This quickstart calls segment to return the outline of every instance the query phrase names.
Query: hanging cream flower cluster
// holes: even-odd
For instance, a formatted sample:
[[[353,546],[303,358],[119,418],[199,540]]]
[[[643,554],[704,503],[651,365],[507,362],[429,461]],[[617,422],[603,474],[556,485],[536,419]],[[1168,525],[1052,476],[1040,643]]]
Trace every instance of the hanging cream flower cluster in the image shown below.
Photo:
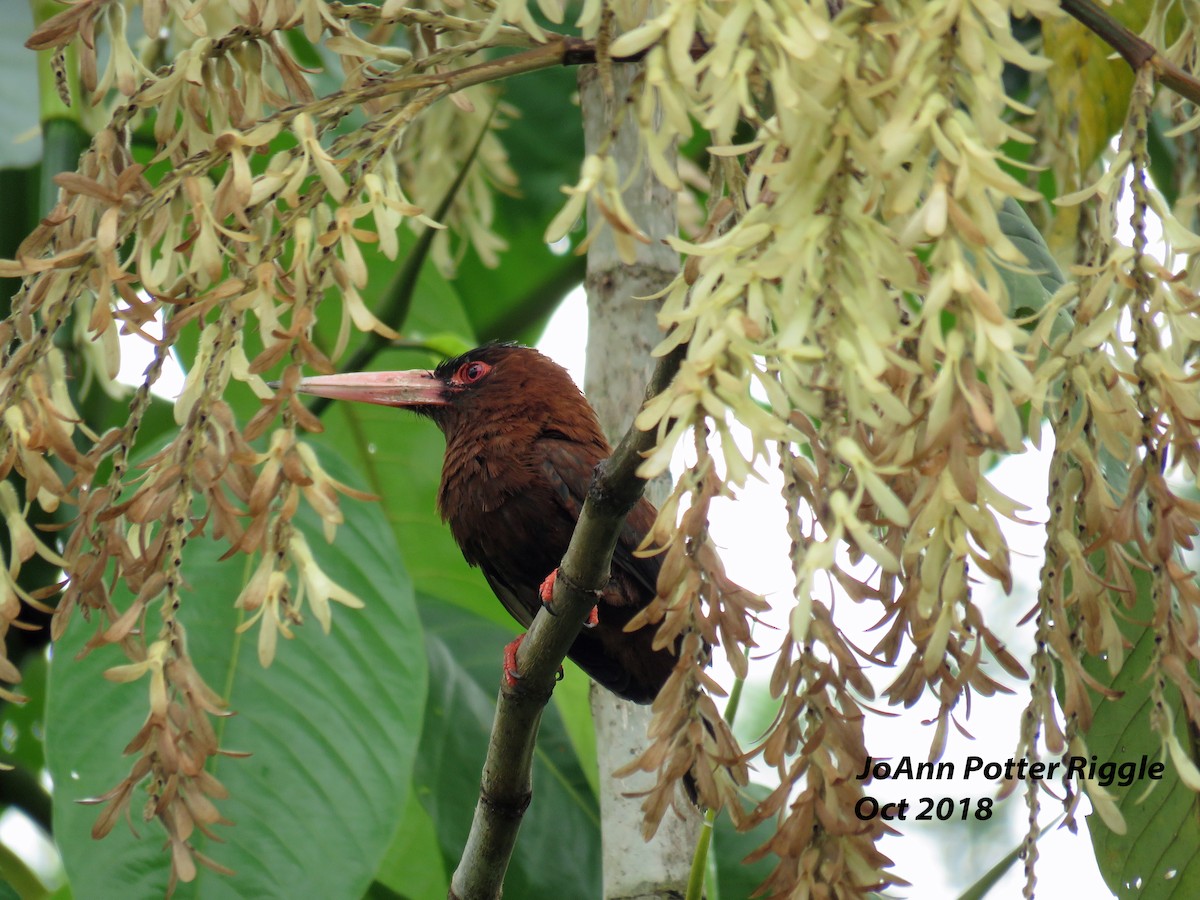
[[[204,6],[173,0],[81,0],[44,23],[27,44],[52,53],[65,85],[65,49],[76,52],[86,103],[111,107],[77,171],[59,176],[60,201],[0,272],[25,279],[0,330],[0,476],[14,470],[25,479],[25,497],[5,482],[0,503],[14,539],[0,612],[0,635],[17,622],[22,602],[43,609],[58,585],[31,592],[17,582],[21,565],[36,554],[66,572],[65,592],[54,610],[54,637],[81,607],[99,628],[89,647],[118,644],[132,661],[109,672],[116,681],[148,680],[150,708],[144,729],[128,747],[136,758],[128,777],[107,794],[97,835],[105,834],[126,809],[135,785],[150,784],[144,817],[162,822],[172,854],[172,879],[191,880],[199,859],[188,837],[222,820],[213,804],[225,790],[204,768],[219,749],[210,717],[222,714],[220,698],[203,683],[192,664],[178,610],[188,602],[181,572],[187,539],[204,531],[259,560],[237,604],[257,634],[259,657],[267,665],[306,609],[328,631],[332,602],[360,607],[360,599],[329,580],[292,520],[303,500],[319,514],[330,540],[342,518],[338,497],[356,493],[329,476],[298,432],[321,428],[295,395],[302,367],[330,373],[354,329],[395,337],[362,300],[368,272],[360,244],[376,242],[387,258],[398,258],[398,230],[452,227],[491,261],[504,244],[491,231],[491,186],[514,180],[492,127],[502,121],[481,75],[457,76],[482,47],[532,44],[532,38],[480,10],[477,19],[389,3],[385,9],[309,0],[241,0]],[[68,395],[66,366],[56,345],[69,323],[81,355],[108,386],[120,367],[119,330],[153,343],[155,358],[132,399],[125,424],[99,436],[85,428]],[[133,469],[130,463],[155,384],[173,345],[191,330],[199,345],[174,411],[178,431],[168,445]],[[344,75],[336,90],[319,97],[286,37],[291,28],[325,48]],[[69,502],[79,511],[60,553],[22,525],[34,503],[47,511]],[[239,424],[223,395],[233,380],[245,383],[264,402],[258,416]],[[150,110],[157,153],[149,164],[134,161],[132,136]],[[319,316],[341,321],[334,347],[321,350],[312,338]],[[446,195],[466,168],[460,196],[436,223],[424,213]],[[109,596],[115,580],[129,588],[134,602],[119,610]],[[433,255],[448,266],[462,248],[440,240]],[[337,130],[342,118],[360,109],[370,127]],[[20,674],[0,653],[0,677],[15,683]],[[282,365],[281,387],[272,390],[261,375]],[[144,36],[138,39],[129,11],[139,5]],[[259,453],[249,443],[264,435],[267,447]],[[340,298],[317,311],[329,293]]]
[[[109,829],[142,781],[152,785],[144,814],[164,824],[177,880],[196,873],[190,834],[218,823],[223,787],[205,770],[222,704],[197,676],[176,611],[187,601],[180,569],[187,539],[203,530],[256,559],[238,603],[266,664],[307,608],[328,629],[333,602],[354,607],[360,600],[325,576],[292,519],[306,501],[333,535],[347,488],[328,475],[299,435],[320,425],[295,396],[302,366],[329,373],[355,330],[395,335],[363,301],[365,242],[398,256],[398,228],[446,226],[490,261],[500,252],[489,192],[514,180],[493,128],[502,117],[487,82],[588,56],[605,69],[636,58],[645,70],[624,107],[642,139],[642,163],[672,190],[686,190],[675,165],[679,144],[703,130],[710,162],[705,222],[669,244],[687,258],[681,275],[660,297],[661,353],[687,348],[678,377],[636,420],[659,439],[641,474],[664,472],[677,442],[693,431],[698,461],[677,483],[644,550],[665,553],[658,598],[644,614],[688,651],[658,706],[648,752],[632,765],[661,773],[646,801],[648,830],[666,813],[674,779],[691,769],[704,802],[731,807],[740,824],[773,820],[771,894],[855,895],[896,880],[875,845],[884,825],[854,817],[866,747],[864,657],[898,669],[883,699],[908,706],[927,693],[937,701],[930,753],[938,757],[963,701],[1003,689],[998,673],[1024,674],[975,603],[974,579],[1012,587],[1010,553],[998,523],[1023,511],[987,480],[989,460],[1018,452],[1048,418],[1056,438],[1046,570],[1035,610],[1038,652],[1021,753],[1083,751],[1091,710],[1084,654],[1122,663],[1121,608],[1137,591],[1132,570],[1149,570],[1155,628],[1152,723],[1185,783],[1200,785],[1175,735],[1178,717],[1200,724],[1195,668],[1199,597],[1185,558],[1200,513],[1172,475],[1197,476],[1199,412],[1195,388],[1197,274],[1171,271],[1147,254],[1145,215],[1158,212],[1174,250],[1195,254],[1199,241],[1146,184],[1149,81],[1135,95],[1124,140],[1107,175],[1066,201],[1094,204],[1098,226],[1069,283],[1052,298],[1015,301],[1012,284],[1040,283],[1000,218],[1005,205],[1040,200],[1004,157],[1005,144],[1030,140],[1012,122],[1031,112],[1005,93],[1005,67],[1038,76],[1048,63],[1013,36],[1014,19],[1061,15],[1051,0],[941,0],[863,4],[758,0],[585,0],[578,15],[583,38],[552,33],[565,19],[561,0],[356,4],[308,0],[77,0],[37,30],[28,46],[51,53],[65,85],[66,48],[75,50],[86,101],[111,109],[75,172],[60,176],[61,199],[0,273],[25,279],[0,327],[0,475],[19,472],[26,487],[0,489],[0,509],[12,538],[0,611],[0,636],[17,623],[22,603],[44,608],[57,587],[21,588],[20,567],[37,556],[67,573],[54,633],[82,608],[98,625],[90,647],[116,643],[130,656],[108,676],[148,682],[149,708],[129,776],[109,792],[97,832]],[[769,461],[773,447],[782,470],[795,584],[770,683],[781,710],[755,753],[779,774],[780,788],[751,810],[738,808],[748,762],[717,715],[703,648],[720,643],[741,672],[759,600],[726,580],[707,537],[707,504]],[[94,435],[72,407],[59,339],[75,341],[107,382],[119,367],[119,329],[153,342],[156,355],[121,427]],[[566,234],[590,198],[626,260],[647,237],[624,205],[618,165],[607,144],[587,159],[546,239]],[[138,433],[171,347],[189,330],[199,337],[169,444],[133,470]],[[843,636],[832,613],[834,592],[878,608],[881,638],[863,653]],[[341,66],[341,83],[320,95],[288,44],[286,30],[297,29]],[[59,547],[24,524],[31,508],[76,504],[79,517]],[[1115,243],[1110,203],[1128,170],[1136,207],[1133,248]],[[239,424],[222,395],[239,381],[263,401],[259,414]],[[150,110],[157,153],[149,165],[134,160],[131,135]],[[1187,26],[1171,49],[1178,66],[1195,66],[1195,31]],[[322,316],[340,325],[333,348],[321,349],[312,334]],[[438,242],[435,259],[452,266],[464,243]],[[1196,119],[1174,108],[1177,135],[1195,134]],[[124,610],[111,602],[114,578],[135,598]],[[1061,712],[1051,696],[1055,661],[1064,673]],[[730,436],[735,420],[753,435],[745,453]],[[12,684],[20,673],[0,654],[0,678]]]
[[[989,461],[1038,439],[1042,415],[1063,418],[1057,491],[1088,490],[1088,528],[1050,532],[1079,574],[1068,592],[1061,567],[1049,572],[1040,603],[1041,650],[1063,660],[1073,700],[1066,705],[1073,752],[1081,752],[1079,659],[1084,652],[1120,655],[1115,620],[1132,553],[1155,565],[1160,628],[1159,692],[1175,684],[1194,723],[1200,707],[1194,675],[1197,610],[1195,575],[1182,561],[1200,511],[1165,480],[1164,470],[1180,463],[1196,477],[1195,320],[1195,287],[1150,263],[1143,249],[1108,254],[1049,303],[1017,303],[1008,285],[1040,283],[999,217],[1006,203],[1041,201],[1002,153],[1006,143],[1031,141],[1012,121],[1033,112],[1005,94],[1006,65],[1038,76],[1050,63],[1027,49],[1011,32],[1014,16],[1061,16],[1056,3],[955,2],[854,4],[660,1],[637,17],[628,3],[608,3],[621,25],[607,47],[614,60],[644,54],[645,74],[633,105],[647,164],[666,184],[683,189],[671,163],[697,124],[708,133],[712,180],[707,227],[696,239],[673,241],[688,263],[661,300],[662,354],[686,343],[686,357],[672,386],[642,410],[637,424],[658,431],[659,445],[640,470],[648,477],[664,470],[679,439],[693,427],[717,433],[727,481],[738,484],[778,446],[791,525],[795,594],[770,685],[782,708],[757,752],[779,772],[781,786],[751,817],[778,823],[768,849],[781,858],[767,885],[771,894],[855,893],[888,880],[874,843],[881,827],[853,815],[865,755],[863,702],[875,693],[830,614],[832,592],[878,606],[882,635],[868,657],[899,669],[884,698],[908,706],[927,693],[939,702],[930,755],[939,757],[962,700],[1003,690],[1001,671],[1020,678],[1026,673],[993,632],[973,596],[972,582],[984,577],[1012,589],[1010,552],[998,522],[1019,519],[1023,508],[988,482]],[[589,196],[606,212],[603,223],[631,248],[641,231],[621,206],[615,167],[603,150],[589,159],[548,239],[564,232]],[[671,548],[681,502],[708,503],[700,476],[712,462],[701,445],[697,467],[680,481],[655,530],[657,546]],[[711,598],[663,582],[659,598],[678,618],[689,604],[713,616]],[[646,762],[665,759],[678,739],[659,710]],[[1145,161],[1125,153],[1095,192],[1107,200],[1129,165],[1144,179]],[[1173,759],[1179,757],[1168,704],[1155,718]],[[749,427],[754,440],[747,454],[728,436],[733,419]],[[1104,573],[1087,561],[1099,542],[1114,544]],[[1178,248],[1194,253],[1194,237],[1168,215]],[[601,34],[612,25],[596,5],[585,25]],[[1127,485],[1115,484],[1102,459],[1110,453],[1110,469],[1135,469]],[[1062,309],[1086,314],[1075,331],[1062,328]],[[1051,703],[1029,718],[1057,731]],[[653,792],[645,807],[652,822],[662,813],[661,794]],[[1046,702],[1054,674],[1047,665],[1037,679]],[[1058,516],[1073,514],[1076,500],[1058,497]],[[705,799],[715,806],[728,798],[718,783]],[[1153,512],[1147,530],[1138,525],[1142,503]],[[1119,329],[1132,311],[1133,341]],[[1064,349],[1080,360],[1064,368]]]

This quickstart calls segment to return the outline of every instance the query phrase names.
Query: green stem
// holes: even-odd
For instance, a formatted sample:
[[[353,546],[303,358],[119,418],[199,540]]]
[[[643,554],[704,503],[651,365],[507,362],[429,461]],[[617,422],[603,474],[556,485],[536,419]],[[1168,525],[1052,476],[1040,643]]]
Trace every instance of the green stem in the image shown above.
[[[694,853],[687,887],[686,900],[701,900],[707,867],[708,852],[711,844],[716,815],[714,809],[708,809],[705,813],[700,835],[698,839]]]
[[[734,724],[745,682],[744,678],[738,678],[734,681],[724,716],[725,721],[731,726]]]
[[[79,165],[80,156],[90,143],[90,139],[77,120],[61,117],[42,119],[41,127],[43,143],[43,153],[37,186],[38,216],[44,216],[53,209],[58,199],[59,188],[54,179],[61,172],[75,172]]]

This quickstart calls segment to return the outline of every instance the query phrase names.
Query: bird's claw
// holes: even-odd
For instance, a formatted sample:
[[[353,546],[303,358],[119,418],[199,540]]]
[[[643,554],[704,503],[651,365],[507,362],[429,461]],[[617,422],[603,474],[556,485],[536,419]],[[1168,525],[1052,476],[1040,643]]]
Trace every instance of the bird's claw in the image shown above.
[[[558,571],[557,567],[544,579],[539,588],[539,595],[543,605],[551,615],[557,615],[553,608],[553,591]]]
[[[522,634],[504,647],[503,658],[503,679],[504,687],[515,690],[523,677],[517,670],[517,652],[526,635]],[[559,666],[555,679],[557,683],[565,678],[563,667]]]
[[[556,567],[544,580],[539,588],[539,595],[545,609],[552,615],[557,615],[553,602],[553,591],[558,571]],[[583,624],[583,628],[592,629],[598,624],[598,617],[597,608],[593,606]]]
[[[511,689],[516,688],[519,681],[522,677],[517,669],[517,650],[526,635],[522,634],[505,646],[503,654],[503,678],[504,686]]]

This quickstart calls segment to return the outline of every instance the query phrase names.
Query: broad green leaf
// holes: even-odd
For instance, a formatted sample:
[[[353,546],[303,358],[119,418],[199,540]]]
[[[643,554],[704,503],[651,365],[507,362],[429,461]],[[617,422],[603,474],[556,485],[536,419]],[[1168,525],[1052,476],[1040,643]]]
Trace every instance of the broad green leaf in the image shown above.
[[[15,689],[29,700],[23,704],[5,704],[0,708],[3,737],[4,760],[18,765],[35,775],[44,767],[44,719],[46,699],[47,659],[43,653],[27,657],[21,668],[22,680]]]
[[[482,340],[514,340],[527,344],[536,343],[547,322],[567,294],[583,282],[585,275],[585,259],[572,253],[556,256],[541,239],[548,219],[543,222],[504,233],[510,248],[503,254],[500,269],[488,269],[471,254],[460,264],[457,282],[470,302],[473,327]],[[504,199],[497,203],[502,209],[514,201]]]
[[[414,898],[408,895],[397,892],[376,879],[369,887],[367,891],[363,896],[363,900],[414,900]],[[416,900],[420,900],[419,895]]]
[[[728,815],[720,814],[716,819],[710,854],[716,862],[720,897],[729,900],[750,897],[769,875],[774,867],[775,857],[769,855],[751,864],[744,863],[745,857],[761,847],[773,834],[774,820],[768,820],[747,832],[739,832],[734,828]],[[744,791],[750,802],[759,802],[771,791],[762,785],[752,784]]]
[[[578,179],[583,158],[582,119],[577,99],[577,72],[569,68],[550,68],[506,80],[503,85],[503,102],[517,110],[517,117],[509,119],[500,135],[509,154],[511,164],[519,176],[519,218],[528,221],[543,220],[542,227],[566,200],[561,186],[574,184]],[[503,230],[507,231],[509,220],[503,219]]]
[[[1074,158],[1077,173],[1085,173],[1121,127],[1127,110],[1133,77],[1130,67],[1101,39],[1079,22],[1065,15],[1043,20],[1043,52],[1053,63],[1046,75],[1056,113],[1062,122],[1071,124],[1070,133],[1075,137]],[[1125,9],[1119,17],[1128,25],[1132,16],[1144,23],[1150,4],[1139,2],[1118,4]],[[1073,190],[1077,188],[1060,184],[1060,191]],[[1117,12],[1114,5],[1105,8],[1110,13]]]
[[[0,136],[0,168],[26,167],[41,159],[42,145],[39,124],[39,93],[35,53],[25,48],[24,43],[34,29],[33,15],[27,2],[0,2]]]
[[[422,638],[409,580],[379,507],[343,500],[348,518],[331,546],[325,543],[315,516],[304,508],[297,518],[317,559],[328,575],[365,601],[364,610],[336,609],[332,633],[326,637],[313,620],[296,629],[295,641],[281,641],[273,665],[264,670],[257,661],[255,630],[235,638],[238,612],[232,607],[249,569],[243,560],[218,561],[225,548],[203,538],[189,541],[184,569],[190,588],[181,616],[198,670],[213,688],[227,696],[235,715],[219,723],[224,748],[252,753],[245,759],[219,758],[212,767],[232,795],[218,807],[235,825],[217,828],[224,843],[216,844],[196,834],[195,846],[237,873],[226,877],[202,868],[195,882],[180,887],[176,897],[362,897],[402,816],[421,727],[427,675]],[[55,833],[75,892],[90,899],[161,896],[167,884],[168,859],[157,824],[140,822],[140,792],[135,793],[131,811],[141,839],[120,825],[102,842],[89,837],[98,809],[77,805],[80,799],[99,796],[123,778],[131,762],[121,751],[146,714],[146,683],[111,684],[101,672],[126,660],[116,648],[105,647],[78,661],[74,657],[94,627],[76,619],[56,648],[52,662],[47,717],[47,756],[55,786]],[[357,481],[332,459],[324,461],[335,478]],[[114,602],[122,607],[129,595],[119,588]]]
[[[1093,813],[1087,820],[1101,875],[1117,896],[1151,900],[1200,896],[1200,819],[1197,815],[1197,795],[1180,782],[1170,758],[1163,758],[1161,740],[1149,725],[1151,680],[1144,675],[1155,652],[1155,632],[1148,624],[1154,618],[1149,582],[1144,572],[1136,571],[1137,598],[1134,607],[1117,620],[1130,646],[1120,672],[1113,678],[1105,661],[1089,657],[1084,666],[1098,681],[1124,693],[1116,701],[1097,700],[1093,724],[1086,736],[1089,751],[1101,762],[1138,762],[1142,756],[1167,763],[1162,781],[1135,781],[1127,788],[1114,784],[1106,789],[1114,796],[1127,827],[1126,835],[1116,835]],[[1185,748],[1195,746],[1186,728],[1186,715],[1171,686],[1167,690],[1177,726],[1177,734]]]
[[[455,870],[466,839],[479,791],[479,780],[495,710],[495,698],[499,685],[502,649],[510,634],[457,607],[421,599],[421,614],[425,625],[430,666],[430,691],[415,780],[417,795],[436,825],[447,872]],[[601,883],[599,817],[596,799],[579,764],[556,707],[551,704],[543,715],[534,760],[532,802],[525,815],[505,883],[505,896],[517,898],[599,897]],[[577,672],[567,672],[566,679],[584,680]]]
[[[1187,157],[1181,154],[1179,145],[1164,134],[1174,126],[1161,112],[1152,111],[1149,117],[1147,131],[1147,147],[1150,157],[1150,174],[1156,188],[1161,192],[1169,207],[1175,209],[1179,196],[1180,178],[1186,171],[1191,162]]]
[[[38,221],[36,206],[37,167],[22,169],[0,169],[0,191],[5,198],[5,215],[0,218],[0,257],[14,258],[18,247]],[[0,313],[7,316],[11,308],[11,297],[20,286],[20,278],[1,278],[0,283]]]
[[[552,698],[582,770],[593,793],[598,796],[600,777],[594,723],[591,713],[590,698],[591,685],[590,678],[569,659],[563,662],[564,677],[556,687]]]
[[[544,230],[566,199],[560,188],[578,181],[583,152],[575,73],[564,69],[551,69],[506,80],[502,100],[518,112],[498,134],[508,152],[510,163],[519,178],[515,196],[496,195],[496,228],[509,246],[500,256],[500,267],[489,270],[472,251],[460,264],[455,283],[474,331],[482,340],[499,339],[533,342],[565,295],[584,279],[584,259],[570,252],[556,256],[543,241]]]
[[[431,819],[413,792],[409,796],[399,828],[375,877],[377,885],[381,884],[396,895],[418,900],[441,900],[446,897],[449,884],[449,877],[443,862],[435,828]]]
[[[1007,198],[998,215],[1001,232],[1025,255],[1027,272],[1020,272],[1001,266],[999,270],[1008,288],[1012,308],[1018,315],[1028,315],[1041,309],[1045,303],[1065,282],[1065,278],[1044,239],[1020,204],[1011,198]]]

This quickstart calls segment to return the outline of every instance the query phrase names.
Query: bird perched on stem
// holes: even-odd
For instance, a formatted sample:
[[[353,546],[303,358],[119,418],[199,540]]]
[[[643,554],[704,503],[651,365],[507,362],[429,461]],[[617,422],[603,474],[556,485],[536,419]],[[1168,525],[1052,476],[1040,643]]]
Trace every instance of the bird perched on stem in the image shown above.
[[[344,374],[301,379],[298,390],[317,396],[406,408],[434,420],[447,440],[437,506],[469,564],[479,567],[505,608],[524,627],[529,627],[540,605],[549,601],[555,572],[567,549],[596,465],[612,453],[595,413],[565,369],[533,349],[510,344],[489,344],[442,363],[435,370]],[[600,595],[592,618],[573,643],[568,656],[600,684],[627,700],[649,704],[657,695],[677,662],[672,648],[653,649],[656,625],[625,632],[624,625],[654,598],[661,559],[634,554],[656,519],[656,508],[643,498],[630,512],[613,555],[610,580]],[[506,648],[506,679],[519,678],[514,662],[519,638]]]

